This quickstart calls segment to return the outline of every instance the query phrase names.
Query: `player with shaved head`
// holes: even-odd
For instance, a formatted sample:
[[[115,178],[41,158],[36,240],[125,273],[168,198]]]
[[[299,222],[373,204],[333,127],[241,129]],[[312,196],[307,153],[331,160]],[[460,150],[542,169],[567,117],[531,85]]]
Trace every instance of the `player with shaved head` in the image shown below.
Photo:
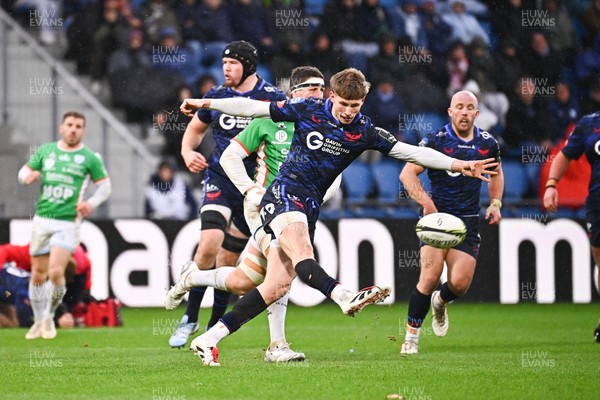
[[[479,221],[481,181],[468,178],[458,173],[428,169],[428,173],[431,183],[431,193],[426,193],[420,182],[418,175],[424,172],[426,168],[409,162],[403,169],[400,178],[409,195],[423,207],[422,215],[440,212],[448,213],[461,218],[467,227],[467,237],[461,244],[449,249],[440,249],[422,243],[420,251],[420,279],[410,297],[405,339],[401,349],[401,355],[416,354],[419,350],[419,336],[421,327],[431,304],[432,308],[432,326],[435,336],[445,336],[449,325],[446,304],[464,295],[470,286],[474,274],[480,243],[478,228]],[[461,159],[482,159],[493,157],[500,163],[500,151],[498,143],[491,135],[475,126],[475,121],[479,113],[477,99],[473,93],[468,91],[460,91],[453,96],[448,111],[450,122],[422,140],[420,146],[432,148],[447,155]],[[499,173],[491,176],[488,189],[491,202],[484,215],[490,224],[497,224],[501,218],[500,208],[504,185],[502,170],[500,164],[495,170]],[[443,271],[445,261],[448,267],[448,281],[443,283],[440,290],[435,291]]]

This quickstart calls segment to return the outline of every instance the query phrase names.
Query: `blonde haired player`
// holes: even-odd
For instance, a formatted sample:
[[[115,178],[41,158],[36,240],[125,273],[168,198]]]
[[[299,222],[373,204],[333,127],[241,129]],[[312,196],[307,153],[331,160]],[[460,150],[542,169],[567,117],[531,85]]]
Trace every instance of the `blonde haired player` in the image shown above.
[[[241,193],[245,195],[244,212],[252,236],[246,248],[246,256],[237,267],[222,267],[215,270],[198,270],[191,262],[184,266],[179,280],[168,293],[166,301],[166,309],[173,309],[181,302],[183,295],[193,287],[208,286],[236,294],[243,295],[264,281],[267,265],[266,255],[270,246],[271,236],[264,233],[256,205],[261,199],[265,189],[277,175],[280,166],[288,155],[294,131],[294,124],[287,122],[276,123],[268,119],[255,119],[241,133],[234,137],[221,156],[220,164]],[[300,361],[305,359],[305,354],[291,350],[285,336],[284,326],[289,295],[287,294],[267,308],[269,322],[271,341],[264,358],[268,362]],[[324,76],[316,67],[302,66],[294,69],[291,74],[291,98],[322,98],[324,91]],[[258,156],[258,164],[252,179],[247,173],[242,160],[256,152]],[[331,195],[339,185],[340,178],[332,188]]]

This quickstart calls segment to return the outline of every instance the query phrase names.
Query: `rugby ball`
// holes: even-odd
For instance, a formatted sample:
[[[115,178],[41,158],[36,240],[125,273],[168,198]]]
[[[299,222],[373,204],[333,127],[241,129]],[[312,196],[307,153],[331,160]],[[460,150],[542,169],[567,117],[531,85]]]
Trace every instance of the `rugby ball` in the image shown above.
[[[416,229],[416,233],[419,239],[426,244],[438,248],[449,248],[454,247],[463,242],[466,236],[466,226],[463,221],[459,218],[450,214],[437,212],[429,214],[423,217],[417,222]]]

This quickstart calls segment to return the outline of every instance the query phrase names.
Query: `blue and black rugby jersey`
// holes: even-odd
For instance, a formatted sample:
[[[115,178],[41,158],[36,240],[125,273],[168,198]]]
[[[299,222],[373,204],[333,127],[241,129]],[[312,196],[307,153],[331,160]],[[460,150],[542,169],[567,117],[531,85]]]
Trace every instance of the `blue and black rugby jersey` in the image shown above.
[[[373,125],[369,118],[359,113],[349,125],[342,125],[331,113],[332,104],[330,100],[296,98],[286,102],[271,103],[270,114],[273,121],[286,121],[295,122],[295,130],[288,157],[281,167],[278,176],[273,183],[278,182],[286,186],[288,192],[300,196],[310,197],[320,204],[326,191],[340,173],[366,149],[375,149],[387,154],[398,141],[390,133]]]
[[[219,163],[220,158],[223,152],[229,144],[231,139],[243,130],[250,122],[252,118],[232,116],[225,114],[215,110],[199,109],[197,113],[198,118],[203,122],[207,124],[213,123],[212,127],[215,146],[208,159],[209,169],[226,176]],[[222,85],[211,89],[203,98],[220,98],[243,97],[259,100],[268,101],[278,101],[285,100],[286,96],[276,87],[259,77],[257,83],[253,89],[247,92],[241,93]],[[244,159],[244,163],[249,176],[253,176],[256,165],[255,157],[248,157]]]
[[[565,156],[570,159],[578,159],[584,152],[591,166],[591,177],[589,185],[589,195],[587,199],[586,206],[588,211],[595,211],[600,210],[600,112],[596,112],[585,116],[580,119],[562,151]]]
[[[431,183],[431,197],[438,211],[452,214],[458,216],[478,216],[480,209],[480,193],[482,181],[464,176],[458,172],[428,169],[428,173]],[[463,140],[454,132],[450,122],[436,132],[428,134],[418,145],[432,148],[451,157],[463,160],[474,160],[492,158],[501,159],[499,145],[495,138],[487,132],[475,127],[473,139],[467,142]]]

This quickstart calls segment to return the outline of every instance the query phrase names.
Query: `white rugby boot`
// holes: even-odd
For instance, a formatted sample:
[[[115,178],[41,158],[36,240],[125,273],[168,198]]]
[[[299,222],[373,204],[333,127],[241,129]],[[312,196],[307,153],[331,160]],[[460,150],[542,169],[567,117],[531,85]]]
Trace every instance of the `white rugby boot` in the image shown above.
[[[449,327],[449,322],[448,318],[447,307],[445,303],[436,308],[434,299],[437,297],[440,303],[444,302],[439,298],[440,294],[440,290],[433,292],[431,299],[432,313],[432,329],[435,335],[439,337],[442,337],[446,335]]]

